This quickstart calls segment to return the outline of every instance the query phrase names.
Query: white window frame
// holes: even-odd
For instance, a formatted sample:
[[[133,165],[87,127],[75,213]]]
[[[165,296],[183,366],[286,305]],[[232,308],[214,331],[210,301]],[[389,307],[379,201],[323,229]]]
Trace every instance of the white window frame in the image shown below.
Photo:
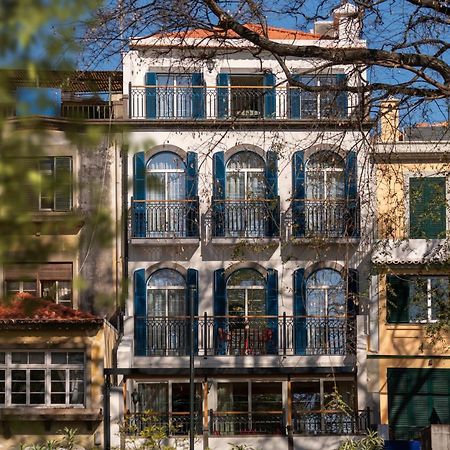
[[[40,408],[85,408],[86,402],[87,383],[86,356],[84,350],[35,350],[31,351],[19,349],[13,349],[0,352],[5,354],[5,361],[0,363],[0,371],[5,371],[5,403],[1,406],[8,407],[21,408],[25,407]],[[30,404],[30,370],[45,370],[44,393],[45,398],[44,403],[34,404]],[[26,370],[26,403],[12,403],[12,370]],[[65,370],[65,403],[51,403],[51,370]],[[70,403],[71,388],[70,383],[70,371],[83,371],[83,394],[82,403]],[[84,353],[83,364],[51,364],[51,356],[54,353],[63,353],[67,354],[74,353]],[[34,353],[40,353],[44,354],[44,363],[35,364],[25,363],[12,363],[12,353],[22,353],[28,355]]]

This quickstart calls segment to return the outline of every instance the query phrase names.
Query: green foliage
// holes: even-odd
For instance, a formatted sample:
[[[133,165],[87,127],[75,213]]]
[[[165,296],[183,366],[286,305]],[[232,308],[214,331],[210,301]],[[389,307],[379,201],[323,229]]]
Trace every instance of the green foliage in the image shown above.
[[[384,447],[384,440],[378,435],[377,431],[368,430],[366,435],[361,438],[355,438],[349,439],[341,443],[338,450],[382,450]]]
[[[64,427],[66,428],[57,431],[58,434],[63,434],[63,438],[60,440],[48,440],[44,443],[36,443],[31,445],[27,444],[20,444],[19,450],[73,450],[75,446],[76,437],[78,430],[75,428]]]
[[[230,446],[230,450],[256,450],[255,448],[246,444],[228,443]]]

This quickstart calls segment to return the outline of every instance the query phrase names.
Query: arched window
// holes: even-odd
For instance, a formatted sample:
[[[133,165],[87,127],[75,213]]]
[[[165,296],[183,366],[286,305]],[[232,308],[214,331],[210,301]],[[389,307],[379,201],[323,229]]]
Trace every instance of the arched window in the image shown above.
[[[184,277],[177,271],[170,269],[160,269],[150,276],[147,282],[147,302],[148,306],[147,310],[149,316],[160,317],[170,317],[185,316],[187,312],[186,301],[186,283]]]
[[[315,272],[307,279],[306,288],[307,300],[306,305],[307,315],[316,316],[333,316],[345,314],[345,291],[342,277],[340,273],[332,269],[322,269]]]
[[[307,354],[345,354],[345,347],[347,327],[346,312],[346,292],[344,286],[343,279],[340,273],[332,269],[321,269],[311,274],[306,281],[306,324]]]
[[[244,317],[251,316],[259,316],[265,314],[265,280],[261,274],[255,270],[251,269],[241,269],[232,273],[227,280],[227,303],[228,315],[233,316],[240,316]]]
[[[263,159],[255,153],[248,151],[245,151],[234,154],[228,161],[226,167],[226,186],[225,219],[226,235],[235,236],[243,236],[256,237],[265,235],[265,221],[268,216],[267,205],[265,201],[266,188],[265,175],[265,163]]]
[[[265,198],[265,179],[264,174],[265,162],[260,156],[253,152],[247,151],[243,151],[235,154],[228,161],[226,167],[226,197],[229,199],[235,199],[244,200],[246,199]]]
[[[146,233],[148,237],[161,237],[184,236],[186,233],[186,227],[187,205],[184,201],[186,197],[186,183],[185,164],[179,156],[171,152],[163,152],[155,155],[147,161],[146,172],[146,179],[147,187],[146,191],[147,205],[147,231]]]
[[[149,353],[153,355],[181,355],[186,354],[188,325],[185,318],[187,314],[186,287],[186,282],[183,276],[177,271],[170,269],[160,269],[150,276],[147,282],[148,337]]]
[[[186,169],[184,161],[177,154],[170,152],[164,152],[154,155],[147,163],[147,168],[146,175],[147,185],[146,194],[148,200],[177,200],[184,199],[186,194],[185,189],[185,173]]]
[[[322,200],[343,199],[345,196],[345,177],[344,170],[345,166],[344,161],[339,155],[331,151],[322,151],[313,154],[306,162],[306,198],[313,200]]]
[[[226,282],[226,319],[219,318],[217,334],[220,354],[241,355],[256,355],[274,352],[276,339],[273,324],[266,316],[267,311],[266,280],[258,271],[251,269],[241,269],[231,273]]]

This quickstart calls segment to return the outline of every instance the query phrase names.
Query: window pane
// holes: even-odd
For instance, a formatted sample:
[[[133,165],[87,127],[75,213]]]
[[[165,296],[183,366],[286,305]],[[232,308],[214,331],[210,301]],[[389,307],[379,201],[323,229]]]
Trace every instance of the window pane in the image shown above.
[[[71,364],[84,364],[84,353],[80,352],[69,352],[68,355],[68,363]]]
[[[52,352],[51,355],[51,363],[54,364],[66,364],[67,362],[67,352]]]
[[[423,277],[415,277],[411,279],[410,286],[409,318],[411,322],[419,321],[423,321],[427,319],[428,299],[427,300],[428,294],[428,279]]]
[[[41,284],[41,294],[43,298],[49,300],[56,301],[57,297],[57,292],[56,281],[42,281]]]
[[[14,404],[26,404],[26,394],[27,390],[26,377],[26,370],[11,370],[11,402]]]
[[[282,411],[282,385],[279,381],[274,383],[252,383],[252,411]]]
[[[41,404],[45,403],[45,370],[30,370],[30,381],[29,385],[30,399],[30,404]]]
[[[0,352],[0,364],[5,364],[5,356],[6,356],[5,352]]]
[[[11,355],[11,359],[13,364],[27,364],[28,362],[28,353],[26,352],[12,352]]]
[[[245,289],[230,289],[227,291],[228,309],[228,314],[232,316],[241,316],[245,315]]]
[[[431,280],[431,290],[430,294],[431,300],[431,320],[437,320],[440,314],[445,311],[449,301],[449,281],[448,277],[432,277]]]
[[[6,281],[6,294],[9,295],[13,295],[20,291],[20,282],[18,281]]]
[[[168,387],[167,383],[138,383],[139,402],[138,407],[140,411],[150,410],[159,413],[166,413],[168,410]]]
[[[44,364],[45,362],[45,353],[41,352],[30,352],[29,355],[29,364]]]
[[[66,386],[66,370],[51,370],[51,404],[65,404],[66,402],[65,398]]]
[[[4,369],[2,370],[0,370],[0,404],[4,404],[5,402],[5,384],[6,370]]]
[[[294,411],[308,411],[319,410],[321,409],[320,396],[320,385],[319,381],[313,381],[309,382],[292,382],[292,398]]]
[[[70,381],[69,379],[70,385],[69,387],[70,391],[70,404],[84,404],[84,371],[80,370],[69,370]]]
[[[236,383],[218,383],[218,411],[231,411],[244,412],[248,411],[248,383],[244,382],[240,382]]]
[[[188,383],[172,383],[172,412],[189,412],[190,396],[190,388]],[[195,385],[195,407],[194,407],[197,412],[201,412],[202,406],[201,384],[197,383]]]

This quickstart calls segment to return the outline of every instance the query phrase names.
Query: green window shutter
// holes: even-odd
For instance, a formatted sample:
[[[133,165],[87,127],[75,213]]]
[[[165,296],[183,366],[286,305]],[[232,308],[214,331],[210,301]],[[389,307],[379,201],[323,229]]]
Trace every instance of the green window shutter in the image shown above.
[[[54,207],[55,211],[70,211],[72,208],[72,157],[54,157],[55,182]]]
[[[409,178],[409,199],[410,212],[409,216],[410,222],[410,238],[417,239],[423,239],[444,238],[446,234],[446,177],[423,177],[419,178]]]
[[[395,275],[387,275],[386,279],[387,321],[389,323],[409,323],[409,298],[410,282],[408,277],[404,276],[399,277]]]
[[[388,369],[388,397],[389,423],[394,432],[396,439],[410,439],[416,437],[420,429],[435,423],[449,423],[450,409],[450,399],[448,394],[450,387],[450,369]]]

